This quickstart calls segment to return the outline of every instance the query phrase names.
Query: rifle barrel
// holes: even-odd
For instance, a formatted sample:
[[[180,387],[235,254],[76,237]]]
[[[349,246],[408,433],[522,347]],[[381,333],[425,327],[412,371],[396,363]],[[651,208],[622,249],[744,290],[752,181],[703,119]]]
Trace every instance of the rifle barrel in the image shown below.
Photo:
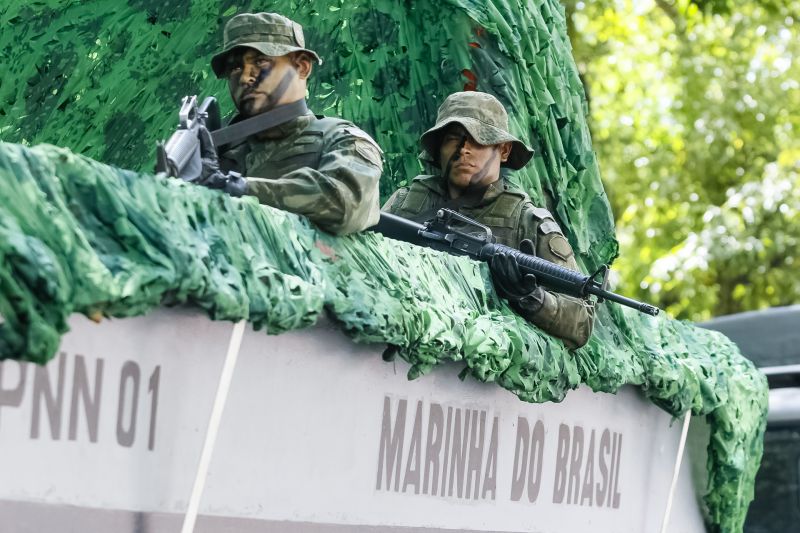
[[[605,290],[596,286],[590,286],[588,292],[597,296],[600,298],[606,299],[634,309],[640,312],[653,316],[657,316],[660,312],[659,308],[646,303],[642,302]]]

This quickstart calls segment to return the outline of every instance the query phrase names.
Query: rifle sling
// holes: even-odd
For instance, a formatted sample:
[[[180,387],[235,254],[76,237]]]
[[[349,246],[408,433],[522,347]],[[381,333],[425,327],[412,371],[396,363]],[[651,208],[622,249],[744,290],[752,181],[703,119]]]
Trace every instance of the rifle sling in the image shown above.
[[[229,126],[211,132],[211,136],[218,151],[223,146],[238,142],[250,136],[283,124],[307,113],[308,109],[305,100],[300,100],[279,106],[260,114]]]

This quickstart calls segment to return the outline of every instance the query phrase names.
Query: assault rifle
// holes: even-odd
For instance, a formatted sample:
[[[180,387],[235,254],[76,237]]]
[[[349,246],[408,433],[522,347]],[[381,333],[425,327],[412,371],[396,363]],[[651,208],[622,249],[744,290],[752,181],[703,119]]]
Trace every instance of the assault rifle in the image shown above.
[[[391,238],[452,253],[458,255],[466,255],[474,259],[488,262],[496,254],[503,253],[513,257],[523,273],[533,274],[540,285],[551,291],[581,298],[587,298],[591,295],[597,296],[599,302],[609,300],[633,308],[640,312],[655,316],[660,312],[657,307],[622,296],[607,290],[608,267],[604,265],[595,274],[590,276],[558,265],[538,257],[525,254],[516,249],[496,243],[490,228],[451,209],[440,209],[434,218],[422,225],[393,214],[381,213],[379,224],[371,229]],[[470,231],[454,228],[456,224],[462,227],[468,227]]]
[[[196,96],[184,96],[179,113],[179,123],[177,129],[166,143],[158,143],[157,148],[157,159],[155,171],[165,173],[171,177],[177,177],[185,181],[194,182],[200,177],[202,170],[200,128],[208,130],[205,139],[210,135],[211,141],[204,141],[213,144],[215,151],[219,152],[221,148],[234,144],[250,136],[288,122],[309,112],[304,99],[278,106],[257,115],[222,128],[218,101],[213,97],[206,97],[198,107]]]
[[[199,107],[196,96],[186,96],[182,98],[182,103],[179,113],[179,123],[177,129],[166,143],[157,144],[156,172],[163,172],[172,177],[176,177],[189,182],[197,180],[201,174],[202,166],[198,131],[200,127],[204,127],[210,131],[219,130],[221,122],[219,108],[216,98],[207,96]]]

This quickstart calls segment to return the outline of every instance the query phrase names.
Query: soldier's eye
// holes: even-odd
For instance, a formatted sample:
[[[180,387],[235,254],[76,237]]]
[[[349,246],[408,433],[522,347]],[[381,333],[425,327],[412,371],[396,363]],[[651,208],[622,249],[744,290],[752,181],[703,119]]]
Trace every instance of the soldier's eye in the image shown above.
[[[225,68],[228,75],[236,71],[240,71],[242,67],[242,61],[241,57],[229,56],[226,61]]]

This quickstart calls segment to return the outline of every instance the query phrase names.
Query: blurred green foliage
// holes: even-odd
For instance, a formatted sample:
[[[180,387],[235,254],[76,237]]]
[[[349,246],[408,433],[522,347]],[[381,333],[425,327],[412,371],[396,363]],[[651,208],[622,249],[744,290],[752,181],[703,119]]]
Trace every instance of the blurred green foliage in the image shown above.
[[[796,275],[800,252],[800,112],[800,66],[794,59],[800,55],[800,2],[767,0],[735,3],[722,1],[610,0],[587,2],[569,1],[570,31],[576,58],[589,95],[593,140],[617,223],[620,257],[614,265],[621,275],[620,290],[663,307],[679,318],[698,319],[800,301],[800,278]]]

